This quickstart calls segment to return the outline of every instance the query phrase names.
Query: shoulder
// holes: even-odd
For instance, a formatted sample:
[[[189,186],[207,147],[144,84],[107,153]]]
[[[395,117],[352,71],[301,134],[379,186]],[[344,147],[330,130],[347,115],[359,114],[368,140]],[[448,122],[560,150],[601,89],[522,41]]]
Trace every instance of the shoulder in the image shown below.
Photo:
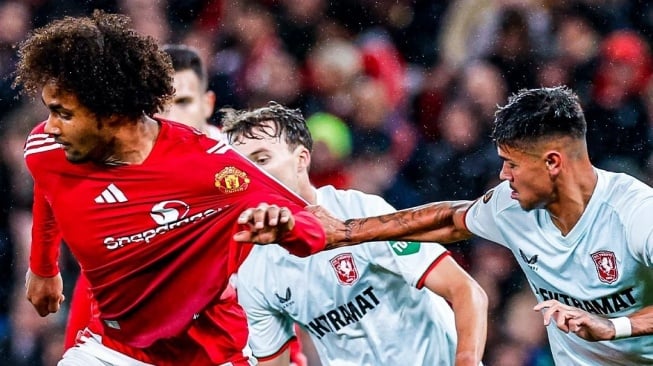
[[[653,197],[653,188],[652,188],[636,178],[627,174],[604,171],[604,170],[597,169],[597,173],[599,176],[599,181],[604,183],[599,186],[598,192],[605,200],[618,202],[621,201],[630,201],[634,199],[644,199]]]
[[[45,156],[49,153],[56,152],[60,154],[61,145],[57,143],[53,137],[45,132],[45,120],[34,127],[26,139],[24,147],[24,157],[29,162]]]
[[[519,204],[517,201],[511,198],[512,189],[510,187],[509,182],[505,181],[492,188],[487,191],[476,201],[474,205],[478,209],[489,209],[497,213],[505,212],[505,211],[513,209],[520,209]]]
[[[332,186],[325,186],[318,189],[318,203],[331,211],[335,214],[339,212],[348,217],[379,215],[395,211],[395,209],[381,197],[377,195],[368,194],[357,190],[342,190],[336,189]]]
[[[238,279],[248,283],[254,280],[262,280],[268,278],[267,271],[273,271],[274,267],[279,265],[283,261],[285,257],[290,255],[288,251],[281,247],[275,244],[271,244],[267,245],[256,245],[241,264],[238,269]]]
[[[156,117],[156,120],[161,124],[161,129],[159,141],[165,144],[180,147],[186,150],[195,147],[209,154],[223,154],[228,151],[232,151],[231,147],[223,140],[212,138],[193,127],[180,123]]]
[[[607,207],[614,212],[625,222],[640,222],[641,217],[649,217],[653,212],[653,188],[639,180],[627,174],[610,172],[598,170],[599,178],[599,182],[595,191],[602,206]]]

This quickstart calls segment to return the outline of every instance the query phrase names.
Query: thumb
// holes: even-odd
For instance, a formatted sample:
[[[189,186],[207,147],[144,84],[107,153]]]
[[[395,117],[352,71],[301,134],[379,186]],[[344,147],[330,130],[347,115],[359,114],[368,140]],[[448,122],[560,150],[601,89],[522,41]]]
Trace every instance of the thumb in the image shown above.
[[[241,231],[234,234],[233,239],[237,242],[252,242],[252,237],[253,239],[251,232],[244,230],[246,231]]]

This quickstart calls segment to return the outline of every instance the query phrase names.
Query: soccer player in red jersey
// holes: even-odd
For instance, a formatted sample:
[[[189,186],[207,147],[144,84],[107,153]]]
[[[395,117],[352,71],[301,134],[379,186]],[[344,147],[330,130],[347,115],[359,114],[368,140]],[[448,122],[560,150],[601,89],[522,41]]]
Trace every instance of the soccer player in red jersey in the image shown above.
[[[63,296],[40,297],[38,289],[58,287],[61,281],[56,264],[59,233],[81,265],[93,298],[93,320],[76,346],[68,350],[58,365],[96,364],[163,365],[247,365],[252,361],[245,350],[247,336],[242,310],[232,296],[222,296],[229,278],[252,247],[234,242],[233,235],[243,231],[273,237],[293,254],[308,255],[324,248],[324,232],[316,219],[302,208],[306,203],[222,142],[214,140],[184,125],[153,117],[172,96],[172,71],[167,55],[159,49],[152,38],[142,36],[128,28],[129,18],[97,11],[90,17],[76,18],[66,17],[37,30],[20,46],[16,83],[29,93],[41,92],[41,98],[50,111],[48,119],[34,128],[25,143],[25,158],[35,183],[33,243],[28,276],[28,298],[42,316],[57,310]],[[255,206],[255,214],[270,217],[262,226],[250,227],[237,223],[242,212]]]

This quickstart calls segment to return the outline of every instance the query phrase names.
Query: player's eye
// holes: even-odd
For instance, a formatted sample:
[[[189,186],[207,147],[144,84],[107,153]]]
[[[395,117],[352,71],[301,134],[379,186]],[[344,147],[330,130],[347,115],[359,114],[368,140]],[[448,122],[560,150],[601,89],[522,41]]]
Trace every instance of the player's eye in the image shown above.
[[[58,115],[58,117],[64,120],[71,120],[72,118],[72,114],[64,112],[55,112],[56,115]]]
[[[191,98],[178,98],[180,99],[176,99],[174,103],[177,105],[186,105],[191,104],[192,101]]]

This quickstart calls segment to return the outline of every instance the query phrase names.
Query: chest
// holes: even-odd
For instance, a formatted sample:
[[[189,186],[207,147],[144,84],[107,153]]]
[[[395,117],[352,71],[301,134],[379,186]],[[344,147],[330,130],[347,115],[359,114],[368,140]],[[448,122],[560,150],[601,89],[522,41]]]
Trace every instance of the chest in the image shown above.
[[[301,324],[318,324],[323,320],[346,319],[347,326],[352,326],[374,314],[386,311],[392,300],[392,292],[387,289],[402,289],[404,297],[408,302],[410,292],[414,290],[406,285],[405,281],[399,276],[392,274],[372,263],[362,255],[358,255],[355,251],[338,250],[319,253],[303,260],[286,259],[280,258],[273,268],[283,272],[269,277],[265,286],[268,290],[268,298],[279,310],[284,312]]]
[[[53,211],[57,225],[67,243],[79,259],[92,258],[100,254],[112,256],[114,252],[122,251],[126,248],[140,248],[175,239],[180,236],[201,235],[201,228],[209,225],[233,205],[233,195],[238,195],[239,184],[245,185],[246,174],[239,175],[237,170],[230,175],[224,173],[228,163],[207,155],[207,158],[180,157],[173,161],[163,161],[140,166],[133,166],[104,169],[84,165],[74,166],[63,173],[54,170],[46,171],[45,179],[38,180]],[[229,189],[225,190],[225,181],[229,182]]]
[[[518,263],[531,283],[533,290],[540,300],[555,299],[569,305],[581,308],[589,312],[605,315],[639,308],[652,302],[650,284],[653,277],[653,272],[635,256],[630,249],[629,238],[622,223],[613,217],[596,218],[602,223],[569,237],[562,237],[553,231],[533,225],[511,233],[510,247]]]

